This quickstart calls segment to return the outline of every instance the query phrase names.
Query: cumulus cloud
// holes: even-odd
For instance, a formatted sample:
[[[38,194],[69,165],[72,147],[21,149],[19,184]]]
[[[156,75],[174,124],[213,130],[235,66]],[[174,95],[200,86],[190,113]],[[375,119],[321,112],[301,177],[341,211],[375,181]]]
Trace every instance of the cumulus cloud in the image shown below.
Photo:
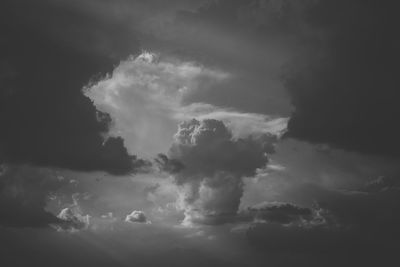
[[[130,153],[136,153],[142,156],[151,157],[159,153],[166,153],[173,142],[173,135],[177,129],[177,125],[180,121],[195,118],[203,119],[208,118],[213,118],[224,121],[234,132],[234,136],[241,136],[248,135],[250,131],[262,133],[269,131],[282,131],[286,126],[286,119],[251,113],[244,113],[203,103],[186,103],[185,99],[191,92],[205,90],[211,86],[215,86],[231,78],[231,74],[221,70],[204,66],[188,61],[182,61],[175,58],[157,55],[152,53],[144,52],[137,56],[133,56],[119,64],[111,74],[96,82],[87,85],[84,92],[93,102],[98,110],[110,114],[113,126],[110,135],[123,137]]]
[[[61,210],[59,214],[58,213],[57,218],[61,219],[62,221],[56,224],[54,224],[54,226],[57,230],[62,231],[62,230],[67,231],[73,232],[84,229],[87,229],[90,223],[90,216],[88,215],[82,215],[77,207],[69,207]]]
[[[143,211],[135,210],[126,216],[125,221],[125,222],[136,223],[144,223],[149,224],[151,223],[147,218],[144,212]]]
[[[222,121],[207,119],[200,121],[193,119],[194,120],[184,122],[179,125],[178,131],[175,135],[175,141],[169,152],[170,157],[178,159],[188,168],[183,171],[190,173],[213,174],[219,171],[225,171],[237,174],[241,176],[249,176],[254,175],[256,169],[264,166],[267,162],[267,153],[274,153],[274,144],[277,140],[277,136],[270,134],[261,135],[263,136],[234,139],[231,132]]]
[[[185,212],[184,224],[194,222],[215,224],[232,220],[237,212],[243,192],[243,177],[255,175],[256,170],[265,166],[268,161],[267,155],[274,152],[274,144],[277,140],[276,135],[266,134],[235,139],[230,131],[222,121],[207,119],[201,121],[195,119],[181,123],[177,132],[174,136],[175,140],[168,153],[169,157],[179,160],[185,167],[174,176],[176,182],[182,189],[180,200],[181,207]]]
[[[186,90],[195,90],[201,86],[206,86],[210,82],[214,82],[226,78],[227,74],[220,71],[208,69],[189,62],[180,62],[175,60],[161,59],[155,54],[145,52],[136,57],[132,57],[122,62],[114,69],[113,73],[96,83],[86,87],[85,93],[94,103],[98,109],[111,115],[114,125],[111,135],[119,135],[123,137],[129,149],[145,156],[152,156],[166,151],[171,142],[172,136],[176,129],[177,122],[174,118],[180,107],[180,102]]]

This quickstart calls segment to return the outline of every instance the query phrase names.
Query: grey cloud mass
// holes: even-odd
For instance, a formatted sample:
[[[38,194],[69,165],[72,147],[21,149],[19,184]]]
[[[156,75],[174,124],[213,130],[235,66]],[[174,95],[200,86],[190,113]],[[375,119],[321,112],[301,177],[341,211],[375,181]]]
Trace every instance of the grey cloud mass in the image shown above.
[[[398,89],[399,85],[397,77],[397,50],[398,38],[396,34],[399,23],[397,12],[399,6],[397,2],[391,1],[380,2],[374,1],[316,1],[318,2],[307,10],[307,26],[315,35],[310,41],[309,48],[316,53],[302,59],[301,63],[293,64],[286,80],[286,85],[295,109],[289,122],[287,136],[297,138],[315,143],[326,143],[332,146],[365,153],[398,157],[400,149],[399,137],[400,129],[395,119],[400,113],[397,102],[399,95]]]
[[[179,173],[175,174],[176,184],[187,188],[183,198],[183,208],[186,212],[186,220],[203,223],[221,223],[231,219],[237,212],[243,192],[243,185],[242,178],[246,176],[253,176],[258,168],[264,167],[268,161],[267,155],[274,152],[274,144],[277,140],[276,136],[269,134],[264,134],[256,137],[252,136],[234,139],[229,129],[220,121],[212,119],[207,119],[200,121],[194,119],[181,123],[175,137],[175,141],[169,151],[169,157],[181,161],[184,167]]]
[[[282,203],[278,202],[274,203],[268,203],[264,202],[249,208],[243,213],[247,213],[253,217],[255,221],[275,222],[283,225],[293,223],[304,221],[310,221],[313,217],[313,210],[308,208],[300,207],[296,205],[289,203]]]
[[[0,3],[0,28],[3,33],[0,40],[0,120],[2,129],[0,133],[0,161],[11,163],[25,163],[43,166],[66,168],[85,171],[101,170],[115,174],[121,174],[133,172],[138,161],[128,153],[121,138],[113,137],[106,140],[101,136],[108,132],[110,120],[109,115],[98,112],[90,100],[83,95],[82,88],[92,77],[109,71],[120,58],[138,51],[138,43],[130,31],[124,25],[109,23],[92,14],[63,5],[64,1],[6,1]]]
[[[352,266],[398,266],[398,245],[400,238],[400,140],[397,65],[399,5],[396,1],[356,0],[87,0],[1,0],[0,8],[0,266],[13,267],[38,266],[230,266]]]
[[[315,259],[332,258],[331,267],[340,264],[351,266],[361,264],[365,266],[373,266],[377,264],[389,265],[395,262],[395,252],[397,248],[397,243],[400,233],[397,226],[400,218],[398,214],[400,193],[398,188],[390,187],[383,191],[376,192],[354,191],[334,191],[311,185],[296,189],[316,200],[319,213],[318,222],[306,227],[302,224],[293,224],[289,227],[285,226],[285,218],[281,215],[294,216],[302,216],[307,210],[302,211],[298,208],[276,208],[280,217],[273,223],[257,223],[248,228],[246,234],[249,242],[257,248],[262,250],[291,251],[308,255]],[[315,264],[311,261],[306,262],[310,264]],[[285,205],[279,207],[290,207]]]

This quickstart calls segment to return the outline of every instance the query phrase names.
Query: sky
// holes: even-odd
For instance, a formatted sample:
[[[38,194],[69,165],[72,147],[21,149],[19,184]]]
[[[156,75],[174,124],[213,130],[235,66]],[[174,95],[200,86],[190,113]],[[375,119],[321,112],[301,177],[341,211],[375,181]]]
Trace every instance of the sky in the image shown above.
[[[397,65],[399,38],[397,32],[399,4],[394,1],[354,0],[170,0],[1,0],[0,8],[0,266],[13,267],[36,266],[272,266],[397,266],[400,214],[400,127],[397,119],[400,114]]]

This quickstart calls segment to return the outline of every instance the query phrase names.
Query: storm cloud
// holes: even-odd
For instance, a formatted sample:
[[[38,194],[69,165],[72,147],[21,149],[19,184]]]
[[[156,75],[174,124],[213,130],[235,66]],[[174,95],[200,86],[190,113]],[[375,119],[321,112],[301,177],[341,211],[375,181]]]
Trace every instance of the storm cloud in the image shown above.
[[[138,43],[132,38],[125,43],[125,36],[132,36],[123,25],[107,23],[97,17],[72,8],[65,8],[61,3],[42,0],[34,3],[30,1],[3,1],[0,5],[0,28],[3,33],[0,40],[0,120],[2,129],[0,133],[0,156],[2,161],[10,163],[27,163],[44,166],[67,168],[86,171],[101,170],[118,175],[134,171],[136,158],[128,153],[121,138],[113,136],[104,141],[103,135],[108,132],[110,120],[107,114],[98,112],[89,99],[82,94],[81,89],[92,76],[109,71],[115,61],[138,49]],[[92,45],[101,43],[103,40],[113,40],[112,44],[105,44],[95,50]],[[124,42],[130,50],[113,46]],[[86,38],[86,42],[77,41]]]
[[[5,0],[0,3],[0,234],[1,266],[160,266],[264,266],[396,266],[400,236],[399,129],[395,121],[399,114],[396,72],[398,5],[392,1],[332,0],[145,0]]]
[[[175,182],[183,188],[182,203],[186,217],[184,222],[217,223],[222,223],[230,220],[236,215],[243,192],[243,183],[242,178],[246,176],[254,176],[257,169],[265,166],[268,161],[267,153],[274,153],[274,143],[278,140],[275,135],[270,134],[234,139],[231,132],[222,121],[207,119],[201,121],[193,120],[180,123],[178,131],[175,135],[175,140],[168,154],[170,158],[178,160],[184,165],[183,170],[175,175]]]
[[[270,116],[262,114],[242,112],[233,108],[227,108],[201,102],[193,102],[185,100],[192,94],[216,87],[231,79],[231,74],[220,69],[199,64],[193,61],[186,61],[171,56],[148,52],[143,52],[136,56],[132,56],[123,61],[108,75],[85,86],[84,92],[87,97],[91,99],[99,111],[110,114],[112,126],[108,136],[122,136],[125,140],[128,151],[143,157],[153,157],[160,153],[166,153],[173,142],[173,136],[177,129],[177,125],[183,120],[188,120],[194,118],[201,120],[206,119],[215,119],[223,121],[233,132],[234,137],[272,132],[276,134],[286,128],[287,118],[278,116]]]
[[[302,58],[301,63],[293,64],[286,79],[286,87],[289,92],[295,109],[289,122],[287,136],[297,138],[315,143],[326,143],[332,146],[360,152],[388,156],[399,156],[400,146],[399,140],[400,128],[395,118],[400,114],[400,109],[397,103],[399,82],[397,76],[397,49],[398,39],[396,33],[400,21],[396,11],[399,7],[398,2],[388,1],[384,2],[370,1],[318,1],[306,10],[307,20],[307,26],[313,37],[309,39],[308,47],[315,52]]]

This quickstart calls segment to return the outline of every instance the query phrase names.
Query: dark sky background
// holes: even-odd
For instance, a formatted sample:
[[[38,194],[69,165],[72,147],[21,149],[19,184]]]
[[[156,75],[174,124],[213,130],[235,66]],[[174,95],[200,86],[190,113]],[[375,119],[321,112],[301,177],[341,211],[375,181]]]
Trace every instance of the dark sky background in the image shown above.
[[[0,7],[0,242],[1,267],[40,266],[398,266],[397,251],[400,238],[400,148],[398,60],[399,34],[399,5],[395,1],[357,0],[171,0],[84,0],[1,0]]]

